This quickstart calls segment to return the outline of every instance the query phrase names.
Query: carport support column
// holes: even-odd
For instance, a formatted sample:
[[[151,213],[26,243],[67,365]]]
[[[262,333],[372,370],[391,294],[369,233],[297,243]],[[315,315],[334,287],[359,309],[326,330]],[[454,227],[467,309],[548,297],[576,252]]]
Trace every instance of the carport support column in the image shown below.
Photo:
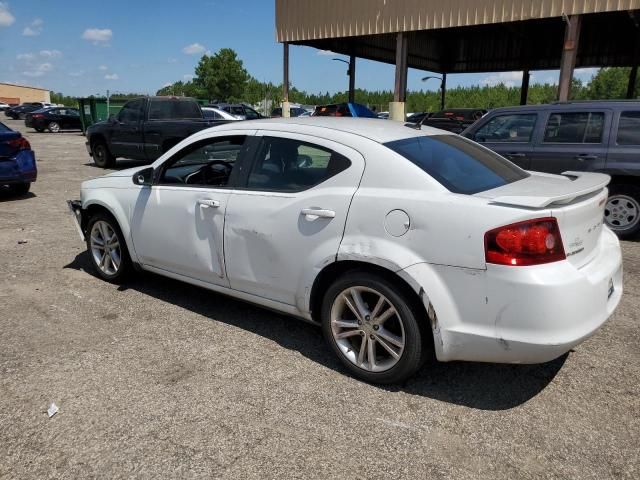
[[[395,76],[394,101],[390,103],[389,107],[390,119],[404,122],[406,118],[405,108],[408,66],[408,38],[406,33],[398,33],[396,45],[396,67]]]
[[[527,103],[529,87],[530,79],[530,70],[524,70],[523,72],[521,88],[520,105],[526,105]]]
[[[442,75],[441,86],[440,91],[441,89],[441,104],[440,109],[443,110],[445,109],[446,89],[447,76],[446,72],[443,72]]]
[[[355,101],[355,67],[356,59],[355,55],[351,55],[349,62],[349,69],[348,73],[349,77],[349,102],[354,103]]]
[[[638,64],[631,67],[628,85],[627,93],[626,98],[629,99],[633,99],[637,96],[635,95],[636,89],[637,80]]]
[[[290,117],[289,89],[289,44],[285,42],[283,45],[283,92],[282,113],[282,117]]]
[[[571,87],[578,49],[579,43],[581,24],[582,19],[581,15],[574,15],[566,18],[565,36],[561,61],[560,70],[560,74],[558,92],[558,100],[565,102],[569,100],[571,91]]]

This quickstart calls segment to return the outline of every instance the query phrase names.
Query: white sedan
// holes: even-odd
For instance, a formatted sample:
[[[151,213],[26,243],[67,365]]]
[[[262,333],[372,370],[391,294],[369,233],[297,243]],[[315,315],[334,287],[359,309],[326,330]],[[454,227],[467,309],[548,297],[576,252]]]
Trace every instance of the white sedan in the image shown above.
[[[446,132],[378,120],[316,117],[308,119],[277,119],[230,123],[199,132],[172,148],[149,167],[119,171],[82,183],[81,200],[69,202],[99,277],[117,283],[134,269],[149,271],[242,299],[321,325],[328,344],[353,374],[369,382],[396,383],[415,373],[426,359],[521,363],[545,362],[560,356],[593,334],[614,311],[622,296],[622,263],[618,238],[602,223],[609,177],[603,174],[570,172],[560,176],[526,172],[491,151],[467,139]]]

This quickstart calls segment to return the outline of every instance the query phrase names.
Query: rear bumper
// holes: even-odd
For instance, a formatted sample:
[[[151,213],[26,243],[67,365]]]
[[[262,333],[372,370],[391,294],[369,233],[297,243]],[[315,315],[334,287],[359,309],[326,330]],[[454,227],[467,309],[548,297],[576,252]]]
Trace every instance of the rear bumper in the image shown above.
[[[35,156],[32,150],[25,150],[18,152],[14,157],[0,160],[0,185],[27,183],[35,182],[37,178],[37,170]]]
[[[588,338],[610,317],[618,305],[622,295],[622,259],[618,238],[605,227],[601,236],[594,259],[583,267],[577,268],[567,261],[532,267],[516,267],[489,265],[487,270],[472,271],[451,267],[439,266],[435,268],[445,290],[433,303],[438,319],[434,326],[436,354],[441,361],[460,360],[505,363],[541,363],[557,358]],[[421,276],[419,264],[408,268],[407,273],[417,280]]]

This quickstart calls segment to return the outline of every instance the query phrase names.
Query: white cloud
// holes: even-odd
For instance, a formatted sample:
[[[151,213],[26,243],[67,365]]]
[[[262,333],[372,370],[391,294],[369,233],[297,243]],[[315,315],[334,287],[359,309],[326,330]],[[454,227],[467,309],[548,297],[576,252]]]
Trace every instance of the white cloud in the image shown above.
[[[103,77],[107,80],[119,80],[119,78],[118,74],[114,74],[116,73],[112,74],[107,74]]]
[[[17,60],[28,62],[35,60],[36,56],[35,54],[31,53],[24,53],[22,54],[18,54],[16,57]]]
[[[98,68],[99,70],[104,71],[108,70],[108,67],[105,65],[100,65]]]
[[[522,72],[517,71],[515,72],[502,72],[495,74],[490,75],[480,80],[480,84],[490,86],[495,86],[501,84],[503,84],[508,87],[513,87],[521,84],[522,78]]]
[[[6,27],[10,26],[15,22],[15,18],[9,10],[9,4],[5,2],[0,2],[0,27]]]
[[[189,81],[193,80],[194,76],[193,74],[187,74],[183,75],[183,80],[185,81]]]
[[[25,36],[38,36],[42,33],[44,21],[39,18],[37,18],[32,21],[30,25],[24,28],[22,35]]]
[[[30,77],[40,77],[54,69],[51,63],[46,62],[41,64],[33,66],[30,70],[23,71],[23,75]]]
[[[113,34],[111,29],[90,28],[85,30],[81,37],[84,39],[90,41],[95,45],[108,45],[112,38]]]
[[[46,58],[58,58],[62,56],[62,52],[58,50],[41,50],[39,53],[41,57]]]
[[[69,72],[68,75],[72,77],[80,77],[84,75],[84,71],[82,70],[75,72]]]
[[[206,47],[199,43],[194,43],[187,46],[182,49],[183,53],[187,54],[188,55],[194,55],[202,53],[206,51]]]
[[[331,56],[336,55],[335,53],[329,50],[318,50],[317,53],[317,55],[322,56]]]

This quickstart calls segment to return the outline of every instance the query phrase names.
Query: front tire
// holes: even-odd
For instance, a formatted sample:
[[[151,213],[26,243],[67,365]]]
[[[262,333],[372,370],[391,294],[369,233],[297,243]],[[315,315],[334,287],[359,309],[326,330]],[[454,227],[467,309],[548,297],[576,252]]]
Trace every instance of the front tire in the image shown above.
[[[112,283],[120,283],[127,278],[132,269],[132,262],[129,255],[124,237],[117,223],[113,217],[104,213],[99,213],[91,218],[88,223],[86,240],[87,244],[87,248],[95,271],[100,278]]]
[[[10,186],[11,191],[16,195],[25,195],[29,192],[31,184],[29,183],[21,183],[19,184],[14,184]]]
[[[397,286],[380,276],[364,271],[355,271],[346,274],[336,280],[325,293],[322,306],[322,329],[326,340],[348,370],[355,376],[368,382],[382,384],[399,383],[410,377],[420,368],[427,353],[429,343],[425,341],[421,326],[412,301]]]
[[[106,144],[102,142],[97,142],[93,144],[92,149],[94,163],[98,166],[102,168],[112,168],[115,164],[115,157],[111,153],[108,148]]]
[[[605,209],[605,221],[608,227],[621,238],[635,238],[640,232],[640,186],[631,184],[612,184],[609,188],[609,196]]]

